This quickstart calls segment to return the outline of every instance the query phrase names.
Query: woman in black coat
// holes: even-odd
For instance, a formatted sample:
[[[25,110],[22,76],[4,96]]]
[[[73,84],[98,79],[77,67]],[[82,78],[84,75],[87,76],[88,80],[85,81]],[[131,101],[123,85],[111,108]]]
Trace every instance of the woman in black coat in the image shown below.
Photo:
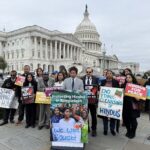
[[[133,139],[136,135],[136,130],[138,125],[137,118],[140,117],[140,109],[139,105],[140,103],[138,98],[134,98],[129,96],[124,96],[123,111],[123,118],[125,126],[127,130],[126,136],[131,139],[132,137]],[[127,76],[126,74],[126,81],[124,86],[125,88],[127,83],[137,84],[137,82],[135,78],[132,74],[128,74]]]
[[[36,104],[34,103],[30,103],[32,104],[27,104],[25,105],[26,109],[26,124],[25,128],[27,128],[31,126],[34,128],[35,127],[36,115]],[[26,79],[23,86],[26,87],[33,87],[34,93],[34,97],[35,99],[35,95],[37,90],[37,84],[36,80],[35,80],[33,75],[30,73],[28,75],[27,73]]]

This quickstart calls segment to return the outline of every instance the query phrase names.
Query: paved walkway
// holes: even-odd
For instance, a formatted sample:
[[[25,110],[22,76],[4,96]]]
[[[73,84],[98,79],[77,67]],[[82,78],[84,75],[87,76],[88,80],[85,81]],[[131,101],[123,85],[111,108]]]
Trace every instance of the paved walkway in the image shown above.
[[[91,138],[93,137],[89,136],[89,142],[86,146],[85,150],[150,150],[150,141],[147,140],[147,138],[150,134],[150,123],[148,115],[144,114],[143,114],[139,120],[138,119],[139,124],[137,132],[137,137],[134,139],[130,140],[124,136],[125,132],[126,132],[125,128],[121,127],[120,131],[121,132],[114,137],[110,134],[110,133],[106,136],[103,135],[102,127],[102,123],[101,119],[98,119],[98,136],[95,138]],[[15,126],[14,124],[10,124],[3,126],[0,127],[0,150],[49,150],[50,148],[49,134],[49,130],[45,129],[39,130],[36,127],[35,129],[31,128],[26,129],[24,128],[25,124],[24,122],[23,124],[19,126]]]

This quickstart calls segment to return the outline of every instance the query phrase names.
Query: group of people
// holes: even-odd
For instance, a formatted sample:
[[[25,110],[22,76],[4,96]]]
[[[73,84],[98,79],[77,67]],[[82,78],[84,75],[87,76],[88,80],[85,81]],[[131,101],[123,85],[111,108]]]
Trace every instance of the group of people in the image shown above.
[[[30,72],[30,66],[26,65],[24,67],[24,72],[23,76],[25,77],[25,81],[22,87],[32,86],[34,90],[34,98],[37,91],[44,92],[46,87],[50,87],[57,86],[62,87],[63,90],[72,91],[78,91],[82,92],[91,89],[91,87],[95,87],[96,89],[94,97],[88,97],[88,109],[91,115],[91,125],[89,125],[89,131],[94,138],[97,134],[97,111],[98,97],[99,91],[101,86],[110,87],[121,88],[125,88],[127,83],[138,84],[135,78],[130,69],[124,69],[123,75],[125,78],[125,82],[120,83],[116,80],[112,71],[110,70],[104,70],[103,76],[103,80],[98,80],[100,79],[93,75],[93,69],[90,67],[86,68],[85,76],[81,77],[78,77],[78,69],[74,66],[69,69],[69,72],[67,72],[64,66],[60,66],[60,71],[54,71],[50,76],[48,72],[44,72],[41,67],[36,70],[36,77]],[[40,130],[44,127],[49,130],[50,126],[50,104],[34,104],[36,103],[28,104],[24,104],[22,101],[21,87],[14,85],[17,77],[17,73],[14,69],[11,72],[11,77],[5,80],[1,88],[13,89],[15,92],[15,98],[18,98],[19,105],[18,110],[18,119],[16,125],[21,124],[24,118],[24,112],[26,115],[26,124],[25,128],[29,128],[30,126],[34,128],[36,124],[36,120],[38,120],[38,129]],[[138,125],[137,118],[140,117],[140,99],[128,96],[124,96],[123,109],[123,123],[127,130],[126,136],[129,138],[134,138],[136,135],[136,130]],[[110,130],[112,135],[114,136],[116,135],[116,131],[119,132],[119,127],[120,121],[115,119],[102,116],[100,116],[103,120],[103,134],[106,135],[108,134],[108,124],[110,121]],[[3,121],[0,126],[7,124],[10,119],[10,123],[14,123],[14,116],[16,112],[16,109],[4,109],[4,116]],[[60,111],[57,107],[55,110],[55,116],[51,117],[52,122],[58,122],[57,117],[60,113]],[[66,120],[69,118],[67,114],[71,111],[67,109],[65,111]],[[150,78],[144,85],[150,85]],[[62,122],[63,116],[60,116],[59,121],[61,118]]]

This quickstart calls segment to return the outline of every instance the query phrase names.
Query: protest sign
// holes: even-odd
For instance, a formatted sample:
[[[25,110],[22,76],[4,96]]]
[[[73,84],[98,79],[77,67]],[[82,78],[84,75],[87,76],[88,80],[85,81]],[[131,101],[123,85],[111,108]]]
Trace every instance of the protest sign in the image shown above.
[[[97,98],[98,86],[96,85],[85,85],[85,92],[88,96],[88,103],[91,104],[97,104],[98,100]]]
[[[3,108],[12,108],[17,109],[18,105],[18,100],[15,99],[14,96],[15,98],[15,93],[12,89],[0,88],[0,107]]]
[[[58,91],[62,89],[62,87],[60,86],[55,86],[53,87],[49,87],[45,88],[45,91],[46,97],[50,97],[54,91]]]
[[[15,82],[15,85],[22,86],[23,86],[24,80],[25,82],[25,77],[23,76],[19,76],[21,75],[17,76],[17,78]]]
[[[36,92],[36,98],[35,103],[42,104],[50,104],[51,102],[51,97],[46,97],[46,94],[43,92]]]
[[[123,102],[123,89],[119,88],[103,87],[102,86],[100,92],[99,96],[98,111],[98,115],[104,116],[120,120],[122,120],[122,116]]]
[[[51,110],[52,108],[51,123],[52,124],[51,133],[52,133],[51,140],[56,144],[57,141],[59,145],[59,142],[68,143],[70,144],[67,147],[73,143],[77,143],[76,146],[79,144],[87,143],[88,141],[88,104],[87,95],[84,93],[79,93],[64,91],[56,91],[52,93]],[[66,146],[68,144],[64,145]]]
[[[21,88],[22,96],[22,100],[24,104],[27,104],[34,103],[34,92],[33,87],[23,87]]]
[[[138,98],[142,100],[146,100],[147,94],[147,89],[145,87],[137,85],[131,83],[127,83],[125,90],[125,95],[128,96]]]
[[[127,77],[123,76],[119,76],[115,78],[118,82],[120,85],[125,83],[125,78]]]
[[[150,86],[147,85],[146,87],[147,89],[147,99],[149,99],[150,101]]]

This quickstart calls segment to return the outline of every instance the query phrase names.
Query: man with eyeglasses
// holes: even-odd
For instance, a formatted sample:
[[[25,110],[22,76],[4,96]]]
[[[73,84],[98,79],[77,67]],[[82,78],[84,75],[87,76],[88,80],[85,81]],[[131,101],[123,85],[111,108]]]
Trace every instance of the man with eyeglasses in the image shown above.
[[[20,97],[18,90],[19,90],[19,87],[16,85],[15,84],[17,73],[15,70],[12,70],[11,73],[11,77],[5,80],[2,86],[2,88],[13,89],[15,92],[15,97]],[[4,116],[3,121],[0,125],[1,126],[7,124],[8,124],[8,120],[10,119],[10,123],[14,123],[14,117],[16,110],[17,109],[8,108],[10,109],[4,109]]]
[[[97,127],[97,119],[96,114],[97,104],[97,100],[98,84],[98,80],[93,74],[93,69],[90,67],[89,66],[86,70],[86,75],[81,79],[83,79],[84,89],[84,90],[88,91],[88,108],[91,114],[92,122],[92,127],[91,125],[92,132],[91,134],[93,137],[97,135],[96,129]],[[90,127],[89,130],[90,132]]]

